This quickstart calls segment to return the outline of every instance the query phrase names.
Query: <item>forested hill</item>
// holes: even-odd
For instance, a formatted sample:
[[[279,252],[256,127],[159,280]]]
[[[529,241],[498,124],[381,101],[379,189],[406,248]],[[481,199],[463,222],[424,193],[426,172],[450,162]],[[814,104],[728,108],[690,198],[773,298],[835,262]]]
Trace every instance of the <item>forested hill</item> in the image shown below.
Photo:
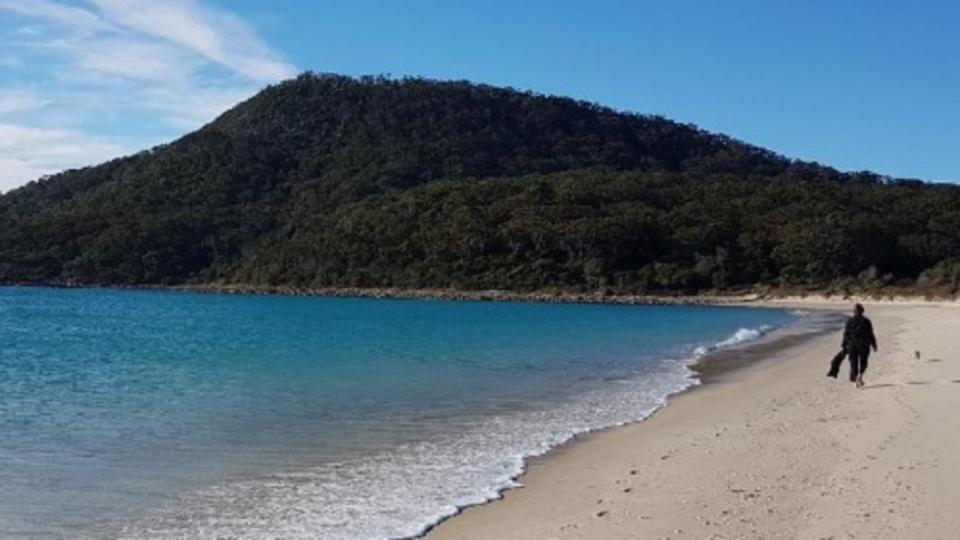
[[[885,179],[869,173],[847,174],[815,164],[795,161],[733,139],[656,117],[627,114],[589,103],[468,83],[306,74],[263,91],[201,129],[167,145],[90,168],[67,171],[0,196],[0,283],[287,285],[297,287],[379,287],[644,292],[681,292],[751,286],[922,285],[955,291],[960,274],[960,187]]]

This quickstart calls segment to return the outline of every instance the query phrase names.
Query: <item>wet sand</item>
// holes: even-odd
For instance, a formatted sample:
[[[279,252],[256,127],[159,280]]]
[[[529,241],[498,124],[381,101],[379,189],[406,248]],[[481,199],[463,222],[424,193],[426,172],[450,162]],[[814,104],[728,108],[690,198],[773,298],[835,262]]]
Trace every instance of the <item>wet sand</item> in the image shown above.
[[[960,526],[958,478],[960,474],[960,416],[949,411],[960,410],[960,336],[960,306],[954,303],[893,302],[865,305],[877,329],[881,350],[872,356],[865,390],[856,390],[846,379],[846,362],[839,381],[825,377],[828,361],[839,347],[839,332],[768,347],[753,347],[745,354],[716,357],[716,364],[703,366],[706,385],[671,398],[669,405],[645,421],[592,434],[530,463],[519,488],[506,492],[501,500],[466,509],[429,532],[428,539],[796,538],[955,538]],[[808,299],[778,301],[774,305],[810,309],[849,309],[850,302]]]

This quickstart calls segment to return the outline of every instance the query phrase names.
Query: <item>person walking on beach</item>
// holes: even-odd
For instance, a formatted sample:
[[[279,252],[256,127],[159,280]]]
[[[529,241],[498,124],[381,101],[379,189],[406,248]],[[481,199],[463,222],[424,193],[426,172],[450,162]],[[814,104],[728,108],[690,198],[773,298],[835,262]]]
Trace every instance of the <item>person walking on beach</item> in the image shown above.
[[[863,375],[867,368],[871,347],[874,352],[878,348],[871,321],[863,315],[865,309],[859,303],[854,306],[854,315],[847,320],[843,336],[843,349],[849,357],[850,365],[850,380],[859,388],[864,386]]]

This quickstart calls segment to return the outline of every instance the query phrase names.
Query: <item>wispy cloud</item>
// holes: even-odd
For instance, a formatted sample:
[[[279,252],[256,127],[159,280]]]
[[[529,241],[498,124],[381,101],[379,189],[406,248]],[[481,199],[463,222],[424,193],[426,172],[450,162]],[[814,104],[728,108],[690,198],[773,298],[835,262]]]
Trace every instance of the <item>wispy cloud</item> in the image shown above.
[[[52,0],[0,0],[0,19],[7,17],[15,24],[3,39],[8,49],[0,54],[0,69],[15,76],[0,84],[0,124],[5,142],[0,145],[0,191],[63,168],[91,164],[110,157],[145,147],[200,126],[263,85],[294,75],[296,68],[266,44],[249,24],[236,14],[192,0],[87,0],[81,3]],[[55,152],[33,151],[27,140],[33,145],[55,146]]]
[[[29,17],[42,19],[52,23],[56,23],[79,30],[90,32],[109,29],[107,24],[97,15],[86,9],[46,0],[0,0],[0,8],[15,13]]]
[[[4,90],[0,89],[0,115],[5,114],[34,110],[42,107],[48,103],[32,92],[21,90]]]
[[[183,51],[172,48],[160,43],[150,42],[128,37],[105,37],[100,39],[81,42],[64,42],[60,44],[68,54],[73,56],[78,68],[89,74],[114,76],[131,80],[163,84],[180,84],[192,82],[196,72],[202,68],[202,62]]]
[[[159,2],[148,0],[94,0],[105,15],[115,22],[138,32],[182,46],[230,70],[254,80],[270,81],[291,76],[295,72],[294,68],[269,49],[243,20],[231,13],[202,6],[190,0]]]
[[[5,191],[22,184],[24,180],[30,180],[84,163],[103,161],[122,154],[126,149],[115,142],[94,137],[82,131],[66,129],[46,129],[26,127],[20,125],[0,123],[0,191]]]

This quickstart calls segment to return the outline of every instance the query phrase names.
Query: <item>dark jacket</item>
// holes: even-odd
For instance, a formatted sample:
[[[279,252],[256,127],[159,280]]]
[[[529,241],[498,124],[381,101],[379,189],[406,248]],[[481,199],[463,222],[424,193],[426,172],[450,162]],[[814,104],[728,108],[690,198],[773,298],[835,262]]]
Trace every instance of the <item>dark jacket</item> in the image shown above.
[[[871,321],[867,318],[861,315],[855,315],[847,320],[843,337],[843,346],[845,350],[863,352],[868,351],[870,347],[877,348],[876,339],[873,330]]]

